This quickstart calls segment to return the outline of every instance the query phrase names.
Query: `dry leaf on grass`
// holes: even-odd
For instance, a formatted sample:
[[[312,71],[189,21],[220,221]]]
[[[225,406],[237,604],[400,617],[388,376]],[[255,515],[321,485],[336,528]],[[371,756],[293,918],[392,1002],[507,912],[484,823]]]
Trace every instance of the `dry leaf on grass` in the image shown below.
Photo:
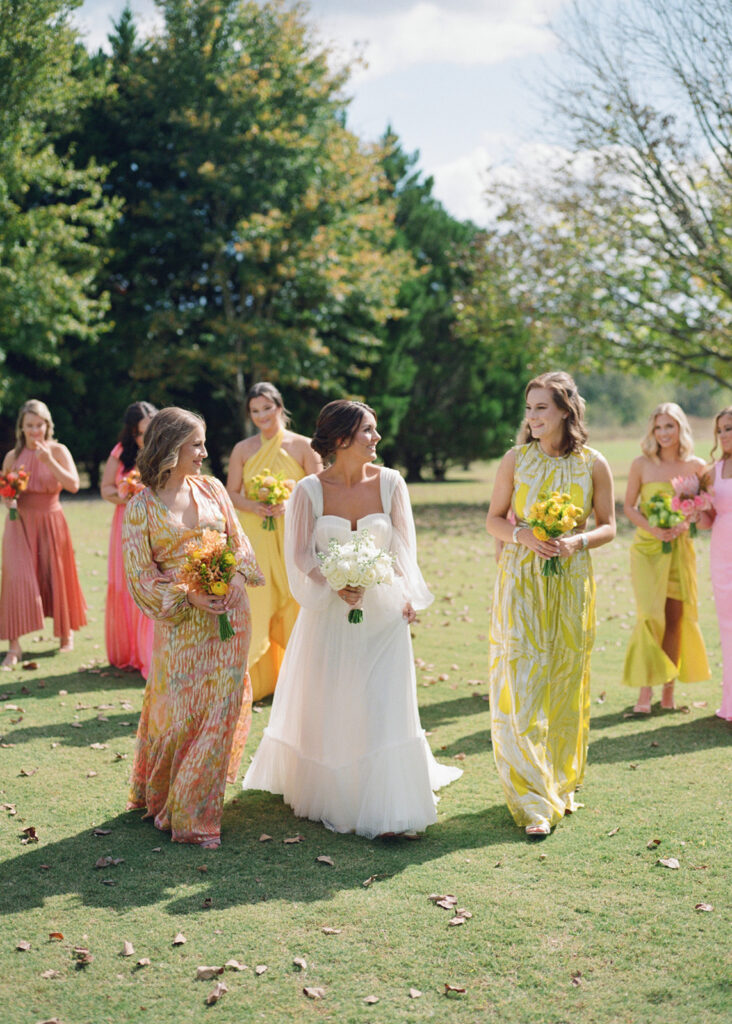
[[[140,968],[151,965],[151,959],[145,957],[138,960],[136,964],[137,967]]]
[[[654,838],[648,841],[646,845],[648,849],[654,849],[658,847],[661,843],[661,839]]]
[[[262,833],[259,838],[259,842],[263,843],[272,840],[272,836],[265,833]]]
[[[448,926],[459,926],[464,924],[466,919],[461,916],[455,916],[448,921]]]
[[[196,868],[199,872],[204,873],[208,872],[208,866],[204,864],[205,865],[200,865]]]
[[[63,941],[64,937],[63,933],[58,931],[54,931],[49,933],[49,941]]]
[[[466,754],[462,752],[459,753],[453,756],[453,759],[461,761],[465,760],[466,756]]]
[[[36,670],[40,667],[37,661],[32,660],[32,661],[23,662],[22,667],[25,670]]]
[[[362,882],[362,886],[365,888],[369,887],[381,876],[377,875],[372,875],[366,879]]]
[[[320,855],[315,858],[316,862],[325,864],[331,866],[335,866],[334,862],[330,856],[324,855]]]
[[[209,896],[203,899],[202,904],[203,909],[210,909],[213,905],[213,898]]]
[[[422,994],[421,991],[413,987],[409,988],[409,997],[413,999],[420,998]]]
[[[303,971],[307,970],[307,963],[305,959],[301,957],[296,957],[293,961],[293,965],[299,969],[299,970]]]
[[[268,969],[267,965],[260,965],[255,966],[255,975],[260,976],[264,974]]]
[[[92,833],[93,836],[98,837],[106,836],[111,834],[112,830],[108,828],[103,828],[99,827],[94,829]]]
[[[87,948],[76,946],[72,952],[72,957],[76,962],[78,968],[84,967],[93,962],[94,957]]]
[[[225,967],[211,966],[199,966],[196,970],[196,980],[208,980],[223,973]]]
[[[333,928],[328,926],[322,927],[322,933],[328,935],[336,935],[341,933],[341,929]]]
[[[375,1004],[379,1002],[379,997],[374,995],[370,995],[365,997],[363,1001],[367,1004],[371,1005]]]
[[[207,996],[205,1001],[207,1005],[213,1005],[229,990],[225,982],[218,982],[212,991]]]
[[[0,805],[0,809],[4,810],[8,812],[9,816],[16,816],[17,812],[15,804],[8,803],[4,803]]]
[[[41,973],[41,978],[48,980],[60,977],[61,976],[59,971],[53,969],[49,969]]]
[[[579,970],[572,973],[571,978],[571,982],[572,986],[577,987],[581,986],[582,982],[582,976]]]
[[[31,950],[31,943],[26,940],[21,940],[16,944],[16,949],[23,952]]]
[[[707,706],[707,701],[694,701],[692,706],[695,708],[699,709],[706,708]]]
[[[86,773],[86,778],[91,778],[96,777],[98,773],[95,771],[91,770]]]
[[[37,773],[39,769],[37,767],[31,769],[21,768],[19,772],[19,777],[31,777]]]
[[[123,943],[123,947],[119,955],[124,957],[128,957],[134,955],[134,948],[131,942],[125,940]]]
[[[172,941],[172,946],[178,946],[186,943],[186,938],[183,934],[178,932]]]
[[[304,987],[302,991],[304,995],[311,999],[320,999],[324,998],[325,994],[325,989],[321,987]]]
[[[596,699],[596,703],[598,704],[602,704],[605,702],[606,698],[606,692],[602,691]]]
[[[239,971],[243,971],[247,969],[247,965],[239,962],[235,959],[230,959],[224,964],[225,968],[232,970]]]
[[[108,745],[100,742],[96,742],[89,745],[91,749],[100,750],[104,750],[108,749]]]
[[[292,837],[285,838],[282,842],[286,845],[296,844],[305,841],[305,836],[301,834],[297,834],[296,836]]]
[[[470,911],[465,908],[456,908],[455,914],[467,920],[471,919],[473,915]]]
[[[444,983],[445,989],[445,995],[449,995],[451,993],[460,994],[464,994],[466,991],[466,987],[456,986],[449,983]]]
[[[21,837],[21,843],[25,845],[27,844],[40,842],[35,826],[30,826],[22,830]]]
[[[699,912],[711,912],[715,909],[712,904],[703,902],[695,904],[695,910]]]
[[[608,838],[616,835],[620,831],[620,827],[618,826],[610,830],[607,834]]]
[[[659,858],[656,863],[667,868],[676,870],[680,868],[680,863],[677,858],[671,857],[666,858]]]

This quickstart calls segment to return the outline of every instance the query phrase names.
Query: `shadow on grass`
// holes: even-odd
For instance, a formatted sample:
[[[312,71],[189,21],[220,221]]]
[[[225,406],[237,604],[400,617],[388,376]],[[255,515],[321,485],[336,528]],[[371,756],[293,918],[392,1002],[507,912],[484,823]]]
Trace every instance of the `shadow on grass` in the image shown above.
[[[124,670],[102,665],[93,669],[79,669],[64,674],[47,676],[42,673],[44,666],[33,672],[23,671],[20,678],[0,678],[0,693],[3,699],[21,703],[24,696],[37,699],[60,698],[67,701],[67,707],[74,711],[74,706],[68,702],[87,693],[97,693],[109,690],[117,691],[121,689],[133,688],[142,692],[146,683],[138,671]],[[61,695],[60,690],[65,690],[66,694]]]
[[[697,752],[722,747],[732,747],[732,729],[729,724],[714,716],[690,719],[680,722],[681,714],[666,718],[667,724],[656,728],[639,730],[634,727],[634,720],[625,720],[631,731],[619,736],[606,736],[593,740],[593,728],[597,727],[595,720],[591,721],[589,754],[588,759],[592,764],[643,760]],[[602,716],[609,719],[608,725],[615,725],[623,722],[622,715]]]
[[[376,875],[375,886],[415,865],[436,861],[453,853],[526,842],[503,804],[476,812],[447,818],[432,826],[421,840],[367,840],[357,836],[330,833],[322,825],[296,818],[279,797],[261,793],[247,793],[226,804],[222,826],[223,845],[216,853],[173,842],[136,812],[122,814],[99,825],[112,831],[107,836],[95,837],[90,827],[60,842],[25,847],[17,857],[6,860],[0,900],[1,913],[21,913],[57,895],[70,895],[87,907],[102,907],[117,911],[156,904],[173,916],[205,913],[203,901],[210,899],[212,910],[270,901],[294,901],[307,904],[327,900],[342,890],[362,889],[364,880]],[[97,859],[108,856],[125,859],[118,866],[95,869]],[[325,854],[333,859],[335,867],[317,863],[315,857]],[[301,834],[303,841],[285,846],[283,839]],[[269,842],[258,841],[264,831],[274,837]],[[206,874],[197,870],[206,864]]]

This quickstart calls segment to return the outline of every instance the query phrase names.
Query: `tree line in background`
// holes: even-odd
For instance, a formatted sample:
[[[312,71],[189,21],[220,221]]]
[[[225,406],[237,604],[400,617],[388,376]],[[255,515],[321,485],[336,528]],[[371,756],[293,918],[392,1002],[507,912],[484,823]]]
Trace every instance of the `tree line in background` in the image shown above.
[[[578,126],[578,143],[594,148],[581,176],[565,167],[527,190],[494,192],[504,207],[492,231],[451,217],[390,128],[375,145],[360,140],[347,126],[349,68],[334,69],[329,53],[317,43],[304,10],[273,0],[159,0],[165,25],[154,38],[141,38],[128,8],[111,30],[109,53],[88,54],[68,20],[79,0],[0,0],[0,423],[9,444],[16,409],[29,395],[49,402],[60,434],[93,479],[113,443],[125,405],[138,398],[195,408],[207,418],[212,469],[220,475],[226,454],[245,431],[244,398],[250,383],[266,378],[279,384],[301,430],[307,434],[322,403],[344,395],[362,397],[377,409],[384,459],[417,480],[426,469],[440,479],[450,464],[498,455],[516,431],[527,375],[555,364],[583,373],[589,389],[633,396],[626,370],[677,372],[689,390],[689,375],[725,384],[732,355],[729,282],[732,278],[729,190],[723,187],[732,173],[729,70],[721,61],[720,25],[732,36],[732,13],[720,1],[686,0],[689,24],[707,32],[703,18],[717,17],[701,83],[698,47],[687,107],[707,129],[665,121],[648,99],[643,107],[607,48],[586,62],[587,81],[562,100]],[[681,3],[644,0],[640,7],[660,18],[680,17]]]

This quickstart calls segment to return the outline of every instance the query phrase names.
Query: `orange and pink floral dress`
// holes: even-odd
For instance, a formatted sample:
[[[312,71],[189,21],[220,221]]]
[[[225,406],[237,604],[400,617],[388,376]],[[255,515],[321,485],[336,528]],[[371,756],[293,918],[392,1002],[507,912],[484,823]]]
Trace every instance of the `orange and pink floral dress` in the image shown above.
[[[53,617],[53,635],[63,639],[86,624],[86,604],[79,582],[70,532],[59,498],[62,487],[50,468],[38,458],[37,450],[24,448],[14,460],[12,468],[23,467],[30,474],[27,489],[18,495],[18,518],[6,521],[2,549],[2,584],[0,594],[0,638],[15,640],[28,633],[44,629],[44,616]]]
[[[187,477],[199,515],[198,527],[188,528],[173,518],[164,503],[148,488],[132,498],[126,508],[123,525],[123,557],[129,588],[139,609],[155,621],[153,659],[143,699],[131,783],[128,809],[144,808],[159,829],[171,831],[173,841],[193,843],[215,842],[219,839],[226,781],[235,781],[251,721],[251,686],[246,668],[251,626],[248,602],[228,614],[236,635],[229,642],[220,641],[217,618],[188,604],[185,587],[177,581],[189,544],[198,540],[205,528],[226,533],[237,558],[237,567],[249,585],[262,585],[264,580],[223,485],[212,477]]]
[[[151,663],[154,627],[153,621],[140,611],[132,598],[128,588],[124,570],[122,548],[122,524],[126,505],[115,505],[110,536],[108,563],[108,575],[105,610],[105,635],[107,655],[110,664],[116,667],[138,669],[147,680]],[[110,456],[120,460],[115,477],[115,485],[119,485],[133,470],[126,470],[121,460],[122,445],[118,443],[111,451]]]

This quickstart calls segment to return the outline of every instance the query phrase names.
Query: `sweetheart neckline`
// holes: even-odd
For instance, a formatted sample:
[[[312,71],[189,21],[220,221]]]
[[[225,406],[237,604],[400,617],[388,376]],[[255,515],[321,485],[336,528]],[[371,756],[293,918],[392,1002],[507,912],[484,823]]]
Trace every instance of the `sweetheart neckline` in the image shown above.
[[[359,528],[359,524],[372,517],[377,516],[383,516],[391,521],[389,515],[383,511],[370,513],[357,519],[355,530],[351,525],[351,521],[346,517],[340,516],[333,514],[323,514],[317,518],[320,520],[325,519],[335,519],[347,523],[351,532],[357,532]]]

